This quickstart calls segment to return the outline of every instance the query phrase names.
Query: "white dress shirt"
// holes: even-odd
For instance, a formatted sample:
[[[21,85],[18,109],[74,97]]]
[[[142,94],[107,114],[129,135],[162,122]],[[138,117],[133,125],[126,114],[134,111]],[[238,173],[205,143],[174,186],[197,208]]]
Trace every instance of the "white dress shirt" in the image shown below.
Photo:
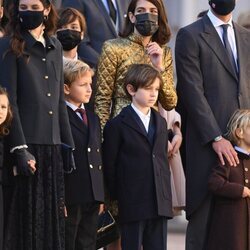
[[[131,106],[134,110],[141,120],[145,128],[147,133],[148,133],[149,125],[151,114],[151,110],[150,108],[148,114],[144,115],[146,114],[142,113],[132,102]]]
[[[233,54],[235,62],[238,68],[238,62],[237,49],[235,35],[234,29],[232,21],[232,16],[230,19],[228,23],[226,23],[221,20],[213,14],[211,10],[209,10],[207,15],[215,28],[223,44],[224,44],[223,39],[223,29],[220,25],[227,24],[229,25],[228,30],[228,38]]]

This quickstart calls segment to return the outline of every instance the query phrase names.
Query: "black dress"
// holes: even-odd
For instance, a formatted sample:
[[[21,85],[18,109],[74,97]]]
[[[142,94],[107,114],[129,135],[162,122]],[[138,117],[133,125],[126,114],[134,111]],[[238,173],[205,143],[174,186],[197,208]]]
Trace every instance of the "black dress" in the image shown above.
[[[0,40],[0,81],[8,89],[10,100],[14,115],[9,137],[9,143],[11,148],[21,145],[28,145],[28,151],[34,155],[36,160],[36,171],[34,175],[28,177],[19,175],[15,176],[15,185],[12,200],[9,211],[5,231],[4,250],[62,250],[65,248],[64,239],[64,184],[63,167],[61,153],[61,142],[62,142],[74,147],[64,99],[63,84],[62,61],[62,51],[60,43],[56,38],[45,36],[46,46],[34,39],[29,32],[23,32],[23,36],[26,43],[24,56],[17,57],[9,49],[9,38],[7,37]]]

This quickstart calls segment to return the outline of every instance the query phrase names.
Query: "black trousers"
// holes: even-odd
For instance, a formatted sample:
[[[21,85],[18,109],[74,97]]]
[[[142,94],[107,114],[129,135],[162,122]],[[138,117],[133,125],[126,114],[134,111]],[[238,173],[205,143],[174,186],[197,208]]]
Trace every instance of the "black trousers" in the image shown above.
[[[121,224],[121,244],[123,250],[141,250],[143,245],[143,250],[166,250],[167,248],[166,239],[167,241],[167,219],[164,217],[157,217],[157,218],[146,220]]]
[[[67,206],[67,217],[65,221],[65,250],[96,250],[96,239],[98,219],[99,203],[94,202],[92,203],[87,203],[83,205]]]

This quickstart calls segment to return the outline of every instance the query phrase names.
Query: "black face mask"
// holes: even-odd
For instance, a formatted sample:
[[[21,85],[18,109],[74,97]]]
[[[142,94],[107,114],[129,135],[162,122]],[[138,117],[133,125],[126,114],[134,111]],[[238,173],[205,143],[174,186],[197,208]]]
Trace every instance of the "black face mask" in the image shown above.
[[[157,31],[159,27],[157,23],[158,21],[158,15],[156,15],[149,13],[143,13],[145,14],[141,14],[135,15],[136,19],[135,26],[137,31],[143,36],[151,36]]]
[[[20,24],[22,28],[23,29],[28,30],[32,30],[38,27],[42,24],[44,20],[44,16],[43,11],[19,11],[19,16]]]
[[[209,4],[214,12],[219,15],[227,15],[231,13],[234,10],[235,6],[235,0],[210,0],[209,3]]]
[[[73,49],[74,48],[79,45],[82,39],[81,36],[81,32],[75,30],[67,29],[65,30],[63,30],[57,31],[57,37],[58,39],[61,43],[64,51],[68,51]]]

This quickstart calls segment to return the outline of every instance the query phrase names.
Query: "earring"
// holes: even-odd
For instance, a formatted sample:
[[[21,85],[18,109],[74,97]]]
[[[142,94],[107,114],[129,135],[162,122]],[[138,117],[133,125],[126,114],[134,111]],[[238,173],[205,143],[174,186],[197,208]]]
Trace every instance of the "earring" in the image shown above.
[[[48,20],[48,16],[44,16],[44,21],[47,21]]]

